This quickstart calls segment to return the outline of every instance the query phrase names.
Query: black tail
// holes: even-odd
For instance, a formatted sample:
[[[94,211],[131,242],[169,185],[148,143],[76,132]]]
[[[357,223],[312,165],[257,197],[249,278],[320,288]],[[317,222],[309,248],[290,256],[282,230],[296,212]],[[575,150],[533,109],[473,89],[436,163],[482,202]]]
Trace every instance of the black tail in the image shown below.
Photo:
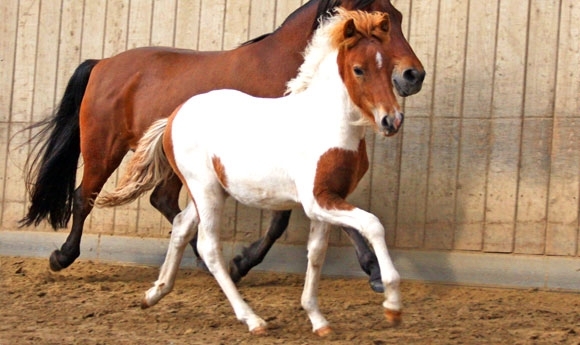
[[[76,181],[76,173],[80,151],[79,109],[93,68],[100,60],[87,60],[78,66],[69,81],[60,104],[51,117],[32,125],[27,129],[41,128],[39,132],[30,139],[35,142],[34,146],[35,156],[31,155],[26,162],[27,171],[26,182],[30,200],[30,205],[27,215],[18,223],[22,226],[37,225],[46,218],[53,228],[66,227],[71,216],[73,199]]]

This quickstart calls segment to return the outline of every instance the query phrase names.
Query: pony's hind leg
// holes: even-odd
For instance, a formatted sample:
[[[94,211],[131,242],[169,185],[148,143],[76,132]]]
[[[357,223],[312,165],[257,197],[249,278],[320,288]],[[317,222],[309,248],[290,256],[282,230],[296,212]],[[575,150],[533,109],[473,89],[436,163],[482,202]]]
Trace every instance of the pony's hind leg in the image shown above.
[[[266,322],[255,314],[239,293],[226,268],[225,262],[221,251],[219,235],[220,219],[222,214],[225,197],[221,198],[217,195],[224,193],[220,190],[218,193],[207,197],[206,200],[202,200],[194,193],[197,206],[201,217],[198,229],[198,250],[208,269],[212,274],[218,283],[234,310],[237,319],[245,323],[252,334],[261,335],[266,333]]]
[[[328,245],[328,241],[330,226],[326,223],[312,220],[310,232],[307,245],[308,253],[307,255],[308,259],[304,288],[301,299],[301,304],[303,308],[307,313],[313,327],[313,332],[320,336],[326,336],[332,332],[328,322],[324,317],[320,311],[318,301],[318,289],[322,267],[324,262]]]
[[[291,213],[291,209],[287,211],[279,211],[273,212],[272,220],[265,236],[253,243],[248,247],[243,248],[242,253],[234,257],[230,263],[230,275],[233,281],[237,283],[239,281],[254,267],[262,262],[268,252],[277,239],[283,234],[287,227]]]
[[[183,184],[177,175],[173,174],[172,176],[161,184],[155,187],[150,197],[150,203],[172,224],[175,216],[181,212],[179,205],[179,194]],[[197,233],[195,233],[193,238],[191,239],[190,244],[193,250],[197,260],[197,266],[202,269],[207,271],[207,268],[203,262],[197,250]]]
[[[164,263],[161,267],[159,276],[153,287],[147,291],[141,305],[143,309],[154,305],[172,290],[174,283],[185,249],[195,234],[195,228],[199,222],[199,218],[194,202],[189,202],[186,208],[174,218],[171,237]]]

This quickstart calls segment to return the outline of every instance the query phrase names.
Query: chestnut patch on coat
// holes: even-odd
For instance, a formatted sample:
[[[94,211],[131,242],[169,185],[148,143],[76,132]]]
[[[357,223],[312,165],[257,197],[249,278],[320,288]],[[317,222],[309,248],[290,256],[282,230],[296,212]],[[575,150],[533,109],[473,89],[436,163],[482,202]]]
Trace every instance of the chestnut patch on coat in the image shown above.
[[[325,209],[351,210],[355,207],[344,200],[356,187],[368,169],[369,162],[366,150],[366,143],[364,139],[360,141],[357,151],[352,151],[339,148],[331,148],[322,155],[318,161],[314,183],[313,194],[318,204]]]
[[[220,184],[226,189],[228,185],[227,178],[225,171],[225,168],[221,161],[219,157],[213,155],[212,160],[213,167]]]

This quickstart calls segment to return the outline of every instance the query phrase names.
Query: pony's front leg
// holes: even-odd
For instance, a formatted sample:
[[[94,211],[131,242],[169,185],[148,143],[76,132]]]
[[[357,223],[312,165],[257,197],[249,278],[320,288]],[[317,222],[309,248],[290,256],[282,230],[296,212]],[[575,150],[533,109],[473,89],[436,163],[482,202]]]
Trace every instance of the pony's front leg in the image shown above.
[[[397,326],[401,321],[401,312],[402,306],[400,294],[400,276],[395,268],[388,251],[385,239],[385,232],[384,228],[377,217],[360,209],[355,209],[351,211],[358,216],[354,216],[361,221],[360,231],[363,236],[367,238],[373,248],[378,260],[379,266],[384,288],[385,298],[383,305],[385,309],[385,316],[390,325]]]
[[[170,242],[168,248],[164,262],[160,270],[159,276],[153,287],[147,291],[141,305],[143,309],[154,305],[172,290],[175,280],[185,249],[195,234],[195,229],[199,221],[199,219],[194,202],[189,202],[186,208],[174,218]]]
[[[384,228],[377,217],[372,214],[357,208],[345,202],[343,202],[340,209],[324,209],[317,205],[310,210],[305,210],[309,218],[322,220],[332,224],[351,227],[359,231],[369,242],[373,248],[377,258],[384,288],[385,300],[383,304],[387,321],[392,325],[398,325],[401,321],[401,308],[402,308],[399,288],[400,282],[400,277],[391,260],[386,245]]]
[[[232,306],[236,315],[237,319],[245,323],[248,327],[251,333],[258,335],[262,335],[266,333],[267,325],[263,319],[257,316],[243,299],[228,272],[221,251],[219,235],[219,222],[223,207],[223,205],[215,205],[209,208],[205,207],[199,199],[196,199],[199,213],[202,217],[199,224],[198,231],[198,251],[209,270],[216,280]]]
[[[301,299],[301,304],[303,308],[307,313],[313,327],[313,332],[319,336],[326,336],[332,332],[328,322],[319,310],[318,297],[318,289],[322,267],[324,262],[328,245],[328,240],[330,225],[326,223],[312,220],[307,246],[308,252],[308,263],[306,273],[304,288]]]

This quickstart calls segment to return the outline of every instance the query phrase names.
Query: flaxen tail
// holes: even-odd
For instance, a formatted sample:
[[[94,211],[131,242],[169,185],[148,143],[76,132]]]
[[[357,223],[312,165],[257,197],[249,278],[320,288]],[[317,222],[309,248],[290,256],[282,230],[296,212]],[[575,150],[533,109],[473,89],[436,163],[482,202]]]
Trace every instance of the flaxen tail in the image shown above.
[[[151,126],[140,140],[134,154],[131,159],[124,175],[115,190],[109,193],[105,192],[100,194],[95,203],[96,206],[103,207],[117,206],[131,202],[166,179],[170,177],[173,172],[169,164],[163,151],[163,134],[168,122],[167,118],[157,121]]]

